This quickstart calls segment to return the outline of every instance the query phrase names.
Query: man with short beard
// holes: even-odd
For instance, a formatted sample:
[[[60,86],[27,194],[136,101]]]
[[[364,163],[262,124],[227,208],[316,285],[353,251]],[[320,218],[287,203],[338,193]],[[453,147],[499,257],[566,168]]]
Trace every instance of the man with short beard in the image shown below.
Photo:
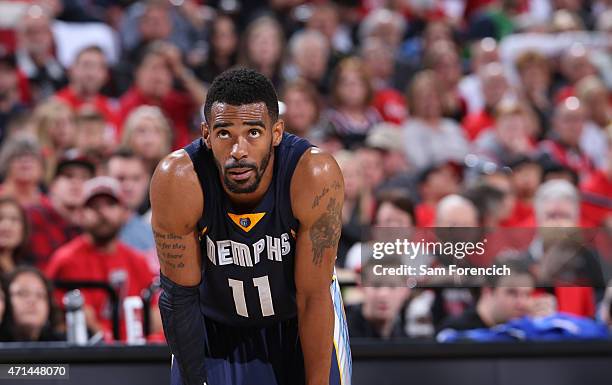
[[[114,287],[121,300],[127,296],[139,296],[142,290],[151,284],[153,277],[143,256],[125,245],[118,238],[118,234],[128,217],[128,210],[124,203],[118,181],[109,177],[96,177],[85,183],[83,206],[83,228],[85,233],[62,247],[53,255],[46,272],[51,279],[66,281],[106,281]],[[94,332],[102,330],[108,339],[112,327],[107,294],[101,290],[83,290],[88,328]],[[120,331],[121,339],[125,338],[124,321],[120,320]],[[157,309],[157,305],[152,305],[152,310]],[[154,321],[160,317],[153,316]],[[157,330],[161,326],[158,322]],[[156,331],[156,324],[152,331]],[[56,293],[61,296],[63,292]]]

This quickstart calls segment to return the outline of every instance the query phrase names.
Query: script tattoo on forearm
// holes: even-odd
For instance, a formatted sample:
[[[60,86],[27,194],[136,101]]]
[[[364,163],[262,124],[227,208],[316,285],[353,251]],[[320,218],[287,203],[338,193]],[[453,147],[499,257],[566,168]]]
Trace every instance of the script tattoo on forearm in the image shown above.
[[[173,233],[161,233],[154,230],[153,231],[157,247],[158,258],[161,264],[167,268],[180,269],[185,266],[182,260],[186,247],[182,240],[182,237]]]
[[[316,266],[322,263],[324,251],[329,248],[332,248],[336,246],[341,233],[341,204],[333,196],[329,201],[327,207],[326,212],[317,219],[310,230],[310,239],[312,244],[313,262]]]

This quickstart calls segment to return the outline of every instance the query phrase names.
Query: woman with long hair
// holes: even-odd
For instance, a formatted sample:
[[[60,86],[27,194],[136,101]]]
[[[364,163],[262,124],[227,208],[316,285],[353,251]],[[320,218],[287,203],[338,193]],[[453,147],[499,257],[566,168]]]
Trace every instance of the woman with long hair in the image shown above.
[[[7,329],[9,341],[54,341],[66,339],[58,330],[60,323],[60,313],[53,299],[53,288],[51,283],[37,268],[24,266],[18,268],[10,274],[7,280],[7,310],[8,314]]]
[[[0,197],[0,273],[5,274],[11,273],[18,265],[30,262],[27,256],[27,249],[29,234],[29,228],[27,218],[25,211],[15,199],[10,197]]]
[[[365,66],[360,59],[352,57],[341,60],[336,67],[333,74],[331,84],[331,103],[333,107],[328,111],[327,116],[329,123],[329,135],[341,141],[345,148],[349,148],[355,144],[364,142],[368,132],[373,125],[382,121],[381,116],[371,104],[373,96],[373,91],[370,79]]]
[[[137,155],[141,157],[145,162],[151,175],[152,175],[159,161],[171,151],[172,139],[172,133],[170,125],[168,121],[159,107],[144,105],[137,108],[130,113],[127,118],[122,131],[121,145],[132,150]]]
[[[242,43],[241,56],[239,59],[239,64],[254,69],[268,77],[277,89],[281,86],[281,69],[284,52],[285,40],[284,34],[281,26],[277,20],[270,16],[262,16],[252,21],[247,27],[242,38]]]

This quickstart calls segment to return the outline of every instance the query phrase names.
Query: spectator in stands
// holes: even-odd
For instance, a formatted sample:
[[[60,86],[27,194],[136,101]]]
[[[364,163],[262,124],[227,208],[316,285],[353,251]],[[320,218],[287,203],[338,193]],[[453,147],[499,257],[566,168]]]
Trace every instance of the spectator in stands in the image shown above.
[[[129,212],[127,221],[123,226],[119,235],[119,239],[125,244],[134,248],[146,256],[153,272],[159,272],[159,264],[155,250],[155,244],[151,227],[138,213],[138,209],[142,206],[143,202],[147,200],[150,177],[146,165],[143,160],[129,149],[120,149],[111,155],[108,161],[107,166],[108,175],[118,181],[120,185],[123,201]]]
[[[543,179],[543,170],[542,165],[532,158],[528,157],[520,157],[517,158],[507,165],[511,171],[510,177],[512,182],[512,189],[517,199],[517,205],[521,205],[525,207],[531,207],[533,204],[533,199],[537,190]]]
[[[595,296],[599,296],[604,282],[599,258],[588,243],[580,240],[573,231],[579,224],[580,213],[579,200],[576,188],[570,183],[564,180],[552,180],[542,184],[537,193],[534,203],[539,236],[532,243],[529,248],[530,258],[537,263],[539,268],[536,272],[539,281],[560,284],[549,291],[556,296],[558,311],[592,318],[595,314]],[[564,256],[571,257],[564,261],[558,260]],[[562,238],[567,241],[561,243]]]
[[[595,297],[604,283],[599,257],[592,249],[590,245],[580,239],[575,230],[579,226],[580,212],[579,199],[577,190],[569,181],[558,179],[543,183],[538,190],[534,202],[534,207],[536,215],[537,236],[529,247],[529,258],[534,262],[537,269],[535,271],[538,281],[549,285],[548,294],[555,296],[558,311],[592,318],[595,314]]]
[[[34,111],[30,125],[32,130],[36,135],[41,146],[46,166],[45,181],[50,181],[53,176],[57,160],[63,153],[76,145],[77,131],[74,114],[68,105],[54,98],[51,98],[43,103],[39,104]]]
[[[436,207],[443,198],[447,196],[458,192],[461,181],[461,175],[458,166],[451,162],[435,164],[420,171],[417,177],[417,188],[420,200],[419,204],[415,208],[417,226],[424,227],[434,226],[436,214]]]
[[[145,161],[149,175],[152,175],[159,161],[171,151],[172,135],[170,126],[165,116],[159,107],[151,106],[140,106],[133,110],[128,116],[124,124],[121,142],[121,146],[129,148]]]
[[[285,104],[285,111],[283,115],[283,119],[285,123],[285,130],[290,133],[309,139],[320,142],[322,134],[320,124],[320,104],[320,96],[315,87],[310,83],[302,79],[297,79],[286,83],[281,93],[281,99]]]
[[[357,148],[354,152],[357,161],[362,170],[363,176],[362,193],[373,196],[375,195],[375,191],[378,187],[385,179],[384,161],[382,152],[377,148],[364,145]]]
[[[374,201],[368,190],[363,188],[364,184],[364,177],[363,170],[360,166],[355,155],[347,151],[340,151],[334,155],[342,171],[344,179],[344,189],[345,195],[342,210],[342,221],[343,225],[337,253],[337,266],[343,266],[346,254],[352,245],[361,240],[363,231],[365,226],[371,223],[371,217]]]
[[[479,183],[465,190],[463,195],[471,201],[477,209],[479,220],[479,225],[487,229],[493,229],[499,227],[501,222],[505,219],[510,216],[509,207],[504,205],[505,197],[504,192],[497,188],[484,183]]]
[[[329,135],[338,138],[346,149],[354,145],[363,142],[372,126],[382,120],[379,114],[371,105],[373,93],[369,76],[362,61],[354,57],[350,57],[341,61],[335,68],[332,78],[330,95],[332,108],[328,111],[327,116],[329,123]]]
[[[224,14],[218,14],[212,22],[208,42],[209,48],[206,61],[196,69],[196,74],[200,80],[207,84],[211,84],[215,77],[224,71],[232,67],[237,63],[238,55],[239,38],[237,29],[234,21],[231,16]]]
[[[111,151],[115,141],[109,139],[109,134],[104,116],[95,109],[88,107],[83,107],[75,118],[77,130],[75,147],[81,152],[85,154],[92,159],[97,166],[101,165]]]
[[[479,219],[477,207],[468,199],[456,194],[451,194],[440,200],[436,207],[435,227],[446,228],[437,233],[441,241],[446,241],[443,235],[447,234],[456,240],[458,236],[470,236],[474,234],[464,230],[463,228],[472,228],[476,229],[479,225]],[[470,290],[464,287],[456,287],[458,283],[455,277],[441,276],[439,277],[429,277],[428,282],[436,287],[432,290],[435,294],[431,309],[431,319],[435,327],[445,318],[462,314],[474,301],[473,295]],[[471,262],[466,259],[456,259],[454,255],[442,254],[436,256],[433,266],[437,265],[442,266],[452,263],[469,266]],[[453,230],[447,228],[458,228]]]
[[[40,204],[47,199],[41,190],[40,183],[43,181],[44,169],[43,159],[40,147],[35,139],[28,136],[20,135],[11,138],[4,143],[3,147],[0,151],[0,174],[3,178],[3,182],[0,186],[0,196],[12,196],[24,207]]]
[[[117,118],[115,109],[108,98],[100,93],[102,89],[109,77],[109,71],[106,56],[100,47],[96,46],[89,46],[80,50],[75,58],[68,75],[69,79],[69,85],[56,93],[56,97],[69,105],[75,113],[84,105],[88,105],[93,108],[104,117],[106,123],[116,131]]]
[[[7,296],[5,286],[5,282],[3,278],[4,277],[0,277],[0,342],[5,342],[8,338],[7,324],[8,324],[7,320],[8,316],[7,307],[8,309],[7,302]]]
[[[275,18],[268,16],[261,16],[250,23],[247,27],[242,37],[243,46],[240,53],[239,63],[243,65],[254,69],[268,77],[277,88],[281,86],[282,81],[281,70],[285,40],[284,34],[281,26]]]
[[[411,164],[416,170],[425,168],[435,163],[451,160],[462,163],[465,156],[468,152],[468,144],[459,125],[453,121],[442,116],[442,102],[443,94],[435,74],[430,71],[423,71],[414,76],[408,91],[407,97],[411,116],[407,123],[403,125],[405,150]]]
[[[144,3],[138,2],[129,7],[121,24],[120,34],[126,50],[126,58],[132,62],[136,62],[150,43],[156,41],[165,41],[178,47],[182,53],[187,53],[197,46],[197,41],[201,36],[200,31],[202,27],[200,22],[203,12],[193,7],[196,3],[192,1],[185,1],[176,5],[162,1],[149,1]]]
[[[51,28],[51,19],[45,9],[39,5],[32,5],[26,11],[18,25],[18,42],[16,54],[19,69],[28,78],[29,92],[34,102],[38,102],[53,94],[65,84],[64,70],[62,66],[54,56],[54,40]]]
[[[594,171],[584,179],[580,186],[582,201],[582,205],[581,210],[584,222],[593,226],[604,226],[609,229],[612,229],[612,123],[607,126],[608,140],[607,138],[608,148],[604,166]]]
[[[29,264],[32,262],[28,254],[28,245],[30,241],[29,234],[29,227],[25,211],[16,200],[10,197],[2,197],[0,200],[0,274],[8,274],[14,271],[18,265]]]
[[[365,144],[369,149],[374,149],[379,151],[382,157],[382,168],[383,180],[388,180],[402,173],[409,171],[410,167],[407,161],[402,140],[402,132],[399,126],[387,123],[379,123],[370,130],[366,139]],[[380,181],[374,187],[375,189],[379,187]]]
[[[414,206],[408,192],[398,189],[388,189],[380,192],[377,196],[373,225],[382,228],[399,228],[409,230],[415,226],[415,217]],[[359,242],[354,244],[348,252],[344,268],[355,271],[361,270],[362,256],[362,248],[365,243]]]
[[[360,56],[369,73],[374,94],[372,103],[381,115],[384,120],[390,122],[397,124],[402,124],[406,119],[408,114],[404,96],[396,88],[394,77],[395,69],[395,59],[392,51],[381,39],[374,37],[370,37],[366,41],[362,42]]]
[[[341,54],[347,54],[353,49],[353,42],[351,36],[351,32],[347,26],[341,23],[342,17],[339,7],[333,3],[320,3],[316,4],[312,4],[312,13],[307,21],[306,28],[310,30],[315,30],[324,34],[333,51]]]
[[[322,33],[314,30],[303,30],[294,34],[289,41],[288,45],[289,49],[289,64],[285,69],[287,81],[300,77],[308,81],[320,91],[326,93],[328,85],[327,83],[328,67],[331,53],[329,43]]]
[[[508,83],[504,73],[503,67],[498,63],[491,63],[481,68],[478,74],[483,96],[483,109],[474,113],[470,113],[463,119],[462,124],[466,137],[471,141],[477,140],[480,135],[495,126],[494,114],[498,103],[504,99],[510,97]]]
[[[84,197],[84,217],[83,226],[85,233],[58,249],[47,268],[47,274],[51,279],[100,281],[110,283],[122,299],[126,296],[140,295],[142,290],[148,287],[152,282],[153,276],[144,257],[139,253],[119,240],[119,234],[127,219],[129,211],[122,197],[120,185],[115,179],[108,177],[96,177],[86,182]],[[86,312],[91,314],[87,318],[88,328],[95,333],[101,330],[108,334],[111,330],[109,316],[106,312],[108,301],[107,295],[99,290],[83,290]],[[153,331],[157,331],[162,324],[156,321]],[[160,320],[158,311],[154,311],[154,320]],[[120,334],[125,338],[124,329]]]
[[[45,271],[52,254],[60,247],[74,238],[81,233],[81,227],[83,220],[83,213],[81,205],[83,197],[83,187],[85,182],[93,177],[95,172],[95,163],[75,148],[64,153],[58,163],[53,177],[49,185],[49,204],[34,205],[28,209],[28,216],[31,226],[31,241],[29,247],[29,252],[32,256],[37,267],[43,271]]]
[[[471,44],[470,68],[472,70],[462,78],[458,85],[458,90],[462,97],[466,102],[467,106],[467,110],[469,114],[477,113],[486,107],[483,95],[481,80],[482,69],[489,64],[500,62],[499,53],[499,48],[497,42],[492,37],[487,37]]]
[[[361,276],[362,280],[361,287],[363,294],[363,303],[347,308],[346,312],[349,334],[353,338],[372,338],[383,340],[406,337],[403,326],[402,317],[402,310],[410,293],[410,289],[402,279],[406,277],[398,276],[394,278],[385,277],[383,282],[383,278],[374,275],[373,264],[381,264],[390,263],[386,258],[382,261],[376,261],[372,259],[363,267]]]
[[[531,310],[532,296],[536,282],[526,263],[517,260],[503,262],[511,271],[511,275],[505,276],[493,276],[487,277],[487,284],[480,288],[480,293],[475,306],[468,308],[460,315],[447,318],[439,325],[437,330],[441,332],[445,329],[464,330],[483,328],[489,328],[529,314]]]
[[[142,105],[153,105],[159,107],[173,124],[173,148],[181,148],[192,140],[191,121],[198,107],[204,103],[205,95],[205,90],[199,81],[183,63],[178,49],[165,43],[157,42],[147,47],[143,54],[135,72],[134,85],[120,98],[120,122],[125,122],[129,113],[136,108]],[[177,91],[172,87],[175,80],[180,82],[187,92]]]
[[[16,64],[14,55],[10,54],[0,45],[0,145],[2,145],[3,141],[7,135],[8,126],[12,119],[16,118],[19,113],[23,112],[25,108],[21,102],[18,86],[18,80]]]
[[[560,62],[560,71],[563,76],[563,81],[560,85],[554,96],[556,102],[560,102],[571,96],[576,96],[576,90],[575,88],[579,81],[589,76],[597,75],[596,70],[589,58],[590,54],[586,47],[580,44],[573,44],[561,55]]]
[[[533,110],[536,114],[542,131],[537,138],[545,137],[550,128],[549,121],[552,115],[553,105],[551,98],[552,93],[551,88],[552,78],[550,65],[546,56],[534,50],[527,50],[518,56],[515,62],[515,65],[519,75],[521,95],[525,101]]]
[[[579,81],[576,85],[576,94],[579,99],[581,104],[585,107],[586,118],[586,122],[584,126],[584,131],[580,139],[580,147],[591,159],[595,166],[600,167],[604,166],[608,148],[607,135],[605,131],[606,126],[612,122],[612,104],[610,97],[612,95],[600,79],[594,76],[589,76]]]
[[[534,152],[530,139],[530,133],[532,133],[534,120],[528,109],[516,101],[510,100],[500,102],[495,111],[495,129],[481,135],[475,144],[476,152],[481,158],[490,161],[499,166],[505,165],[520,156],[527,156]]]
[[[433,44],[425,53],[425,63],[426,67],[435,73],[438,84],[441,94],[441,101],[442,115],[459,123],[465,116],[467,112],[467,106],[459,91],[458,86],[462,76],[461,64],[456,45],[449,41],[441,41]]]
[[[8,326],[9,341],[20,341],[24,342],[41,341],[58,341],[65,340],[65,336],[59,332],[60,314],[53,298],[53,290],[51,282],[46,278],[40,270],[32,267],[20,267],[10,274],[7,281],[8,295],[8,304],[7,309],[9,313]]]
[[[400,13],[384,8],[380,8],[371,11],[364,19],[359,26],[359,40],[363,42],[368,38],[372,37],[376,37],[380,39],[395,52],[399,47],[402,42],[406,28],[406,21]]]
[[[553,118],[553,130],[551,133],[551,138],[540,143],[540,151],[551,161],[570,168],[580,176],[578,177],[583,177],[593,170],[593,164],[580,147],[580,141],[583,133],[585,121],[585,113],[584,108],[576,97],[569,97],[556,107]]]

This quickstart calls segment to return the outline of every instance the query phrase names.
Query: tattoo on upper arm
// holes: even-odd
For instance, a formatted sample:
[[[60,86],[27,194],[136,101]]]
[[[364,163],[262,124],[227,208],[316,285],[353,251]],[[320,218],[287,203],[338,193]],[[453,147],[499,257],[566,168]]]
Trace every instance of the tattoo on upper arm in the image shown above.
[[[337,180],[332,183],[331,188],[331,189],[329,187],[325,186],[321,192],[322,193],[317,194],[314,199],[311,208],[314,208],[313,209],[319,205],[322,199],[328,192],[332,189],[337,191],[337,190],[341,188],[340,184]]]
[[[161,233],[154,230],[153,231],[157,247],[157,253],[160,264],[167,268],[180,269],[185,267],[184,262],[182,261],[186,247],[182,237],[174,233]]]
[[[332,197],[328,203],[326,212],[321,215],[314,223],[310,230],[310,239],[312,244],[313,262],[316,266],[322,263],[324,251],[329,248],[336,247],[341,231],[341,212],[342,210],[341,203]]]

